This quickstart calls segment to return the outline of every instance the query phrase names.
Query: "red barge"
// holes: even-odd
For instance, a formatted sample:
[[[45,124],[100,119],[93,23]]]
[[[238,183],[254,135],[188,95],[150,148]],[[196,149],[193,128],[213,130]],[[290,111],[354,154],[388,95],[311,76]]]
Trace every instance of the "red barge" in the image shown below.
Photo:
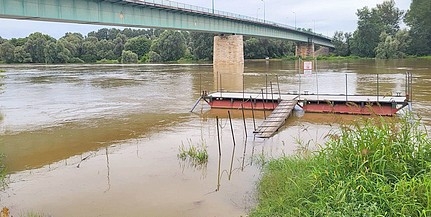
[[[232,109],[238,109],[271,110],[275,109],[281,100],[297,101],[297,108],[302,109],[306,112],[323,113],[336,113],[343,114],[366,115],[372,115],[393,116],[400,110],[409,104],[409,99],[408,95],[402,97],[399,93],[395,96],[358,95],[309,94],[277,94],[230,92],[213,92],[215,93],[204,94],[202,98],[213,108]]]

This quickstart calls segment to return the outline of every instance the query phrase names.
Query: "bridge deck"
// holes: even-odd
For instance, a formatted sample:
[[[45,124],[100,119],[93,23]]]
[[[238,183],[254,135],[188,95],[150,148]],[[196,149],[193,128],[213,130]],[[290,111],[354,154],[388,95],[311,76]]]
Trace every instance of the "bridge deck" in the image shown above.
[[[288,118],[298,101],[296,100],[282,100],[278,105],[273,111],[263,122],[254,132],[257,137],[264,138],[268,138],[272,136],[285,122],[287,118]]]

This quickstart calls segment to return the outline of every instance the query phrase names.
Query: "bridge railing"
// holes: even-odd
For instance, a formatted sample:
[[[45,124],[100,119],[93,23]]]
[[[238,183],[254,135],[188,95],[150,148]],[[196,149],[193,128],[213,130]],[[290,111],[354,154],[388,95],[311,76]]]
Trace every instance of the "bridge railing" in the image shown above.
[[[162,7],[166,7],[176,9],[193,12],[198,13],[203,13],[207,15],[212,16],[223,17],[233,19],[240,20],[257,23],[260,23],[277,27],[294,30],[302,32],[310,33],[320,37],[325,37],[323,38],[332,39],[328,37],[314,32],[305,31],[299,28],[294,27],[289,25],[277,23],[262,19],[237,14],[223,11],[215,10],[208,8],[187,4],[182,3],[168,0],[126,0],[126,1],[148,5],[152,5]]]

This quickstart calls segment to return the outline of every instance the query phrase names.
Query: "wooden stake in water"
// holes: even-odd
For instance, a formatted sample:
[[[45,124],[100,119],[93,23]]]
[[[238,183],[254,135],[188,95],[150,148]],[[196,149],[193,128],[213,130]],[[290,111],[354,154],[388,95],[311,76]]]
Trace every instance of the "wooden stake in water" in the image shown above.
[[[270,82],[270,84],[271,88],[270,86],[271,94],[272,106],[273,110],[275,108],[274,103],[273,90],[272,86],[272,82]]]
[[[250,96],[251,107],[252,111],[252,115],[253,121],[254,131],[256,131],[255,117],[254,113],[254,109],[252,96]]]
[[[221,176],[220,172],[221,168],[221,146],[220,137],[219,124],[219,120],[218,116],[216,116],[217,132],[218,145],[219,151],[219,155],[218,168],[217,183],[217,187],[216,191],[219,191],[220,187],[220,180]]]
[[[245,132],[246,138],[247,136],[247,131],[245,118],[244,109],[243,103],[242,105],[241,103],[242,111],[243,120]]]
[[[230,168],[228,180],[230,180],[231,179],[233,164],[235,149],[236,145],[234,133],[231,117],[230,111],[228,111],[228,115],[230,123],[232,137],[233,143],[232,157],[231,160]]]
[[[245,89],[244,85],[245,87],[244,80],[244,73],[242,76],[243,80],[242,78],[242,91],[243,95],[242,100],[243,98],[243,102],[244,104],[245,96],[245,92],[244,94]]]
[[[379,102],[379,74],[377,74],[377,102]]]
[[[244,169],[245,161],[245,157],[247,145],[247,139],[245,139],[244,148],[242,159],[241,171],[245,170]]]
[[[280,98],[281,100],[281,93],[279,83],[279,79],[277,74],[276,76],[277,83],[278,89],[279,100]]]
[[[348,91],[348,81],[347,74],[345,74],[345,92],[346,104],[348,100],[348,95],[347,97]]]
[[[266,73],[265,78],[265,95],[267,101],[268,98],[268,76]]]

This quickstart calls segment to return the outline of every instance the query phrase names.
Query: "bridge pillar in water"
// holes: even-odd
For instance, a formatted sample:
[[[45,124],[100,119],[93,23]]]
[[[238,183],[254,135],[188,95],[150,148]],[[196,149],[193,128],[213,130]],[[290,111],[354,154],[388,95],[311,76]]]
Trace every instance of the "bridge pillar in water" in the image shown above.
[[[219,35],[214,37],[213,60],[214,84],[217,91],[223,90],[224,91],[242,91],[243,87],[244,58],[243,39],[243,35]]]
[[[315,53],[315,49],[314,44],[313,42],[297,42],[296,47],[296,51],[295,56],[306,57],[314,57]]]

